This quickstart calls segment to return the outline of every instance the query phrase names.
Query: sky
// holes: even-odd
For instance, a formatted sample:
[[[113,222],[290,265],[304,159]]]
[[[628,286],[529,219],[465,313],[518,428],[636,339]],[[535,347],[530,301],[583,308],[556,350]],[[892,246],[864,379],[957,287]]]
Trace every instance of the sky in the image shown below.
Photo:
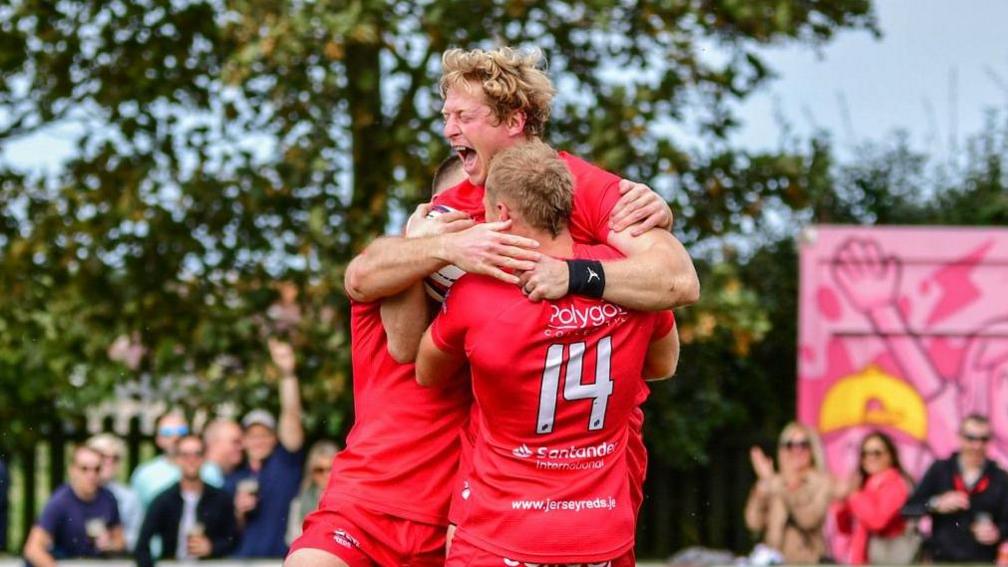
[[[899,128],[907,131],[912,147],[945,158],[960,148],[965,137],[981,130],[986,108],[1008,108],[1008,34],[1004,33],[1008,15],[1008,0],[876,0],[875,7],[883,37],[877,39],[863,30],[843,32],[819,50],[808,46],[783,46],[764,49],[765,58],[779,76],[737,108],[743,125],[731,138],[734,143],[753,150],[778,148],[781,135],[780,116],[792,129],[802,139],[821,129],[831,133],[840,150],[887,137]],[[0,159],[24,168],[53,169],[73,151],[74,127],[57,127],[0,148]]]
[[[1008,107],[1008,0],[876,0],[875,9],[882,34],[881,39],[862,31],[843,32],[819,50],[806,46],[788,46],[764,50],[764,55],[780,77],[745,102],[738,110],[744,125],[732,138],[740,145],[755,149],[776,148],[781,129],[775,115],[783,115],[796,134],[805,137],[817,129],[827,129],[842,148],[884,138],[901,128],[908,133],[912,146],[942,156],[961,146],[964,138],[982,129],[985,109]]]

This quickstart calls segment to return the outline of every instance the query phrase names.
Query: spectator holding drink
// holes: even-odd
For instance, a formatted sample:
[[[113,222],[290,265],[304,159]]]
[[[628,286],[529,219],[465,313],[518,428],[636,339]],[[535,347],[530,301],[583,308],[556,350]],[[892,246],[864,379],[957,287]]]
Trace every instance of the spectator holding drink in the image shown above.
[[[107,433],[102,433],[88,438],[86,445],[102,454],[102,468],[99,476],[102,486],[110,491],[116,499],[126,542],[126,551],[130,552],[134,549],[143,518],[143,510],[139,498],[132,488],[118,481],[122,463],[126,453],[125,443],[117,436]]]
[[[191,433],[185,415],[177,411],[169,411],[158,419],[154,444],[163,452],[152,459],[141,464],[134,470],[131,479],[131,486],[145,508],[164,490],[179,480],[180,474],[172,453],[179,438]],[[224,480],[219,470],[214,467],[204,466],[201,474],[204,481],[216,487],[222,487]]]
[[[57,559],[72,558],[96,558],[125,550],[125,542],[116,501],[112,493],[101,486],[100,475],[102,464],[102,454],[86,446],[78,446],[72,451],[68,482],[55,491],[45,506],[37,523],[32,527],[24,547],[23,553],[26,561],[35,567],[53,567]]]
[[[924,546],[927,558],[935,562],[980,563],[993,563],[997,556],[999,543],[1008,533],[1008,475],[993,461],[987,458],[988,443],[991,438],[991,428],[988,418],[978,414],[970,414],[961,423],[959,432],[960,450],[946,459],[936,461],[929,468],[903,508],[903,514],[909,517],[930,516],[932,520],[931,534]]]
[[[237,540],[234,515],[230,496],[222,490],[207,484],[201,479],[200,470],[204,462],[204,444],[199,436],[187,435],[177,440],[173,456],[181,474],[181,479],[156,497],[149,507],[141,529],[135,553],[136,560],[139,567],[153,566],[155,558],[151,551],[151,540],[156,536],[161,539],[161,556],[179,559],[201,559],[224,556],[232,550]]]
[[[272,361],[280,373],[279,382],[280,416],[279,422],[268,411],[260,409],[251,411],[242,418],[243,440],[247,463],[227,477],[225,486],[234,496],[234,510],[241,534],[234,556],[246,558],[282,558],[288,550],[285,540],[290,503],[298,493],[304,456],[304,431],[301,422],[302,414],[298,380],[295,373],[295,359],[292,347],[286,342],[270,339],[269,346]]]

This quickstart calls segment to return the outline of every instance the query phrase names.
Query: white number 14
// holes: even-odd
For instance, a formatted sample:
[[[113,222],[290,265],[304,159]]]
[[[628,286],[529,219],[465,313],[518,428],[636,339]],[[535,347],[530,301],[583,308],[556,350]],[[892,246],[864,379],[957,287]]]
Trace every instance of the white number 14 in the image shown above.
[[[542,377],[537,424],[537,434],[546,434],[553,432],[561,370],[565,347],[569,349],[564,384],[563,396],[566,401],[592,399],[592,404],[588,427],[590,431],[601,430],[604,426],[608,400],[613,392],[613,383],[610,376],[611,336],[606,336],[596,344],[597,357],[594,383],[586,384],[582,383],[582,363],[586,347],[585,343],[575,343],[568,346],[563,344],[552,344],[548,349]]]

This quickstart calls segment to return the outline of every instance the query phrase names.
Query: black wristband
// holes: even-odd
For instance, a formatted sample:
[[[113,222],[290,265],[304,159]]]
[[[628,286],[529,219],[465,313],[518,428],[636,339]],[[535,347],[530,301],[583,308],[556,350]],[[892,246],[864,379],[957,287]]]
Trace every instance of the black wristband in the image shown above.
[[[605,275],[600,261],[594,260],[583,260],[575,259],[566,261],[569,271],[568,293],[595,298],[601,298],[605,289]]]

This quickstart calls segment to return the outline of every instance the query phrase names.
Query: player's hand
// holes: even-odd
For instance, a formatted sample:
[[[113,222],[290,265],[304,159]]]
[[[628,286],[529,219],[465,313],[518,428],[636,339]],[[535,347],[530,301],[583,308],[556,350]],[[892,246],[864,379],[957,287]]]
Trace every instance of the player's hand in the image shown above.
[[[519,277],[519,285],[526,296],[533,302],[558,299],[567,295],[569,290],[569,269],[566,262],[543,254],[532,269],[521,273]]]
[[[210,540],[204,535],[189,535],[187,539],[187,550],[189,554],[195,557],[200,558],[209,556],[212,550],[212,546]]]
[[[451,211],[432,218],[427,218],[431,205],[430,203],[421,203],[406,222],[405,233],[406,238],[415,238],[457,232],[471,227],[476,223],[463,211]]]
[[[895,257],[884,257],[882,251],[877,242],[870,240],[852,239],[845,243],[836,254],[833,266],[833,274],[840,287],[857,310],[866,313],[878,308],[896,304],[898,294],[901,266]]]
[[[503,232],[511,226],[511,220],[478,224],[464,231],[443,235],[440,257],[468,273],[477,273],[491,276],[505,282],[518,285],[519,280],[518,276],[505,270],[516,272],[531,270],[542,255],[534,250],[540,245],[535,240]]]
[[[630,236],[638,236],[655,227],[670,229],[673,222],[673,214],[667,202],[659,195],[646,185],[623,179],[619,183],[620,198],[614,206],[610,215],[610,228],[617,233],[631,226]]]
[[[293,349],[289,343],[273,338],[269,338],[268,343],[271,359],[280,371],[283,376],[290,376],[294,375],[295,365],[295,357]]]

